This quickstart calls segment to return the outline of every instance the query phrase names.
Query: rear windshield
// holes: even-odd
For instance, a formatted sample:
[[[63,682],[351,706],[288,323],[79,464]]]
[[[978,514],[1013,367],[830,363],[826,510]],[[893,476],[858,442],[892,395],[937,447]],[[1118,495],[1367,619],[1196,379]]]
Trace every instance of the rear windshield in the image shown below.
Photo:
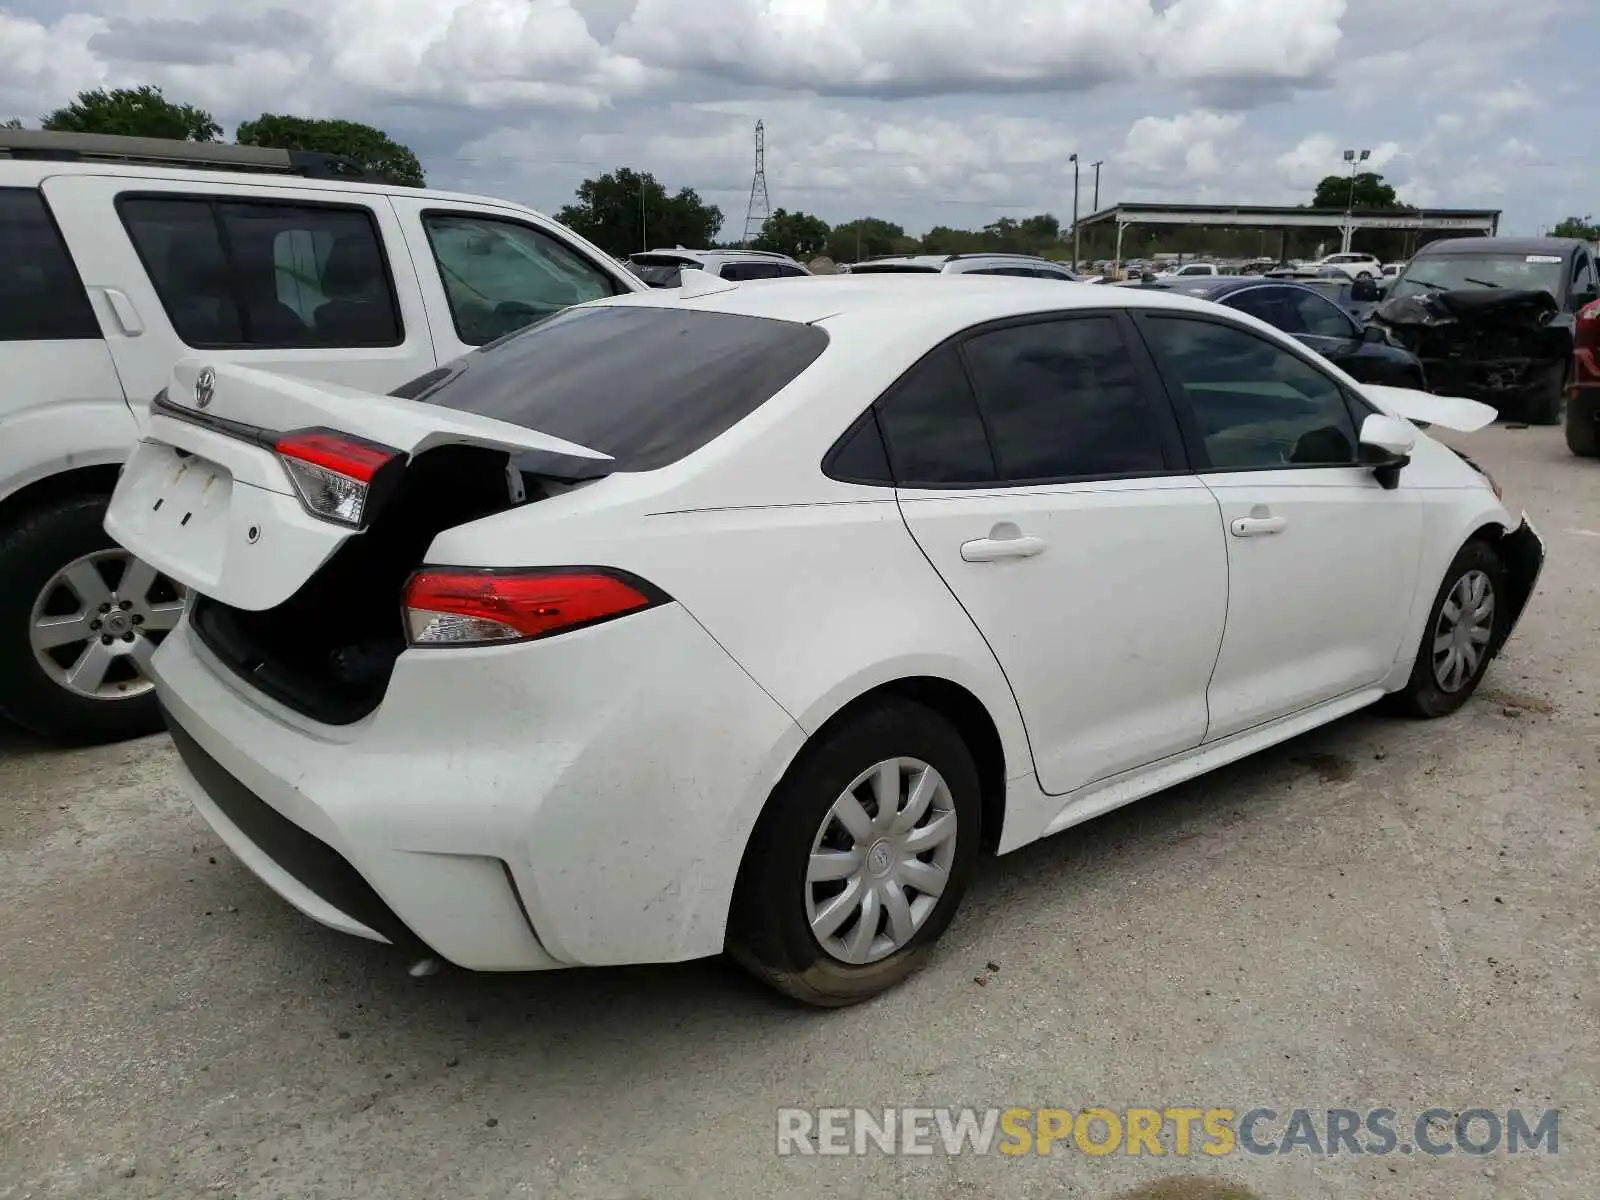
[[[545,463],[519,458],[522,470],[568,478],[659,469],[689,455],[748,416],[805,370],[825,349],[829,337],[820,327],[757,317],[657,307],[602,306],[572,308],[462,357],[427,385],[421,379],[396,391],[421,401],[502,420],[607,453],[614,462],[562,458]]]
[[[631,261],[627,264],[630,270],[641,280],[652,287],[680,287],[682,263],[670,260],[655,260],[653,261]]]
[[[934,266],[907,264],[878,264],[863,263],[852,266],[850,274],[887,273],[939,273],[941,268]]]

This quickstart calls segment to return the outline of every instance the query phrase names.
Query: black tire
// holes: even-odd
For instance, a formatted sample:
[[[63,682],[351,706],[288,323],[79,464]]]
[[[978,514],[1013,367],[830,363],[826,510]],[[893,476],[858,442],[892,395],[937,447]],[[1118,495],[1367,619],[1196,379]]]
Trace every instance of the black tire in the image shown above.
[[[1475,538],[1461,549],[1446,572],[1428,616],[1410,678],[1405,688],[1387,698],[1386,707],[1399,714],[1424,719],[1438,718],[1455,712],[1474,694],[1504,638],[1509,599],[1504,568],[1499,556],[1491,544]],[[1488,579],[1494,606],[1490,636],[1478,665],[1455,690],[1448,690],[1440,684],[1435,672],[1434,642],[1439,633],[1441,613],[1456,586],[1472,572],[1482,572]]]
[[[116,547],[102,526],[108,496],[84,495],[51,501],[28,512],[0,531],[0,634],[0,714],[27,730],[53,740],[83,744],[119,741],[160,731],[163,724],[153,690],[124,699],[95,700],[74,694],[48,676],[34,656],[28,632],[35,601],[52,577],[75,558]]]
[[[1594,391],[1568,398],[1565,420],[1565,434],[1568,447],[1574,455],[1591,458],[1600,456],[1600,402]]]
[[[1562,424],[1569,368],[1564,367],[1559,369],[1551,369],[1544,385],[1526,401],[1524,412],[1526,423],[1535,426],[1553,426]]]
[[[918,968],[952,920],[979,856],[981,813],[979,776],[971,753],[957,730],[937,712],[910,701],[891,700],[864,710],[820,734],[802,752],[773,793],[751,839],[741,867],[727,934],[728,953],[764,982],[795,999],[819,1007],[840,1007],[866,1000],[898,984]],[[914,758],[935,768],[946,783],[957,821],[954,852],[943,889],[925,920],[903,947],[874,962],[852,966],[828,953],[813,932],[806,913],[807,867],[814,842],[835,802],[856,778],[878,763],[895,757]]]

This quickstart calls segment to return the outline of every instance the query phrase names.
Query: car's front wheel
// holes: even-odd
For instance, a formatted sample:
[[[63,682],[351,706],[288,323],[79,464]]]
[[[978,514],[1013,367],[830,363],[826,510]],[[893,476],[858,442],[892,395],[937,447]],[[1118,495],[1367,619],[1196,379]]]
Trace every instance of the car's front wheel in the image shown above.
[[[1407,687],[1390,697],[1390,707],[1404,714],[1423,718],[1441,717],[1459,709],[1477,689],[1503,636],[1507,614],[1504,566],[1492,545],[1476,538],[1463,547],[1447,571],[1430,612]]]
[[[787,995],[816,1006],[837,1007],[863,1001],[897,984],[916,969],[953,918],[979,853],[981,810],[978,773],[972,755],[957,730],[937,712],[919,704],[894,699],[847,717],[809,743],[772,795],[747,849],[729,918],[727,941],[730,953],[757,976]]]
[[[1545,380],[1526,402],[1525,419],[1530,425],[1543,426],[1561,425],[1571,366],[1555,366],[1547,372]]]
[[[1565,420],[1565,435],[1570,452],[1581,457],[1600,457],[1600,403],[1594,391],[1573,396],[1568,399]]]
[[[52,501],[27,513],[0,532],[0,677],[0,714],[42,736],[73,742],[111,742],[155,732],[162,723],[146,665],[157,644],[181,617],[183,602],[178,586],[116,545],[103,529],[106,496],[78,496]]]

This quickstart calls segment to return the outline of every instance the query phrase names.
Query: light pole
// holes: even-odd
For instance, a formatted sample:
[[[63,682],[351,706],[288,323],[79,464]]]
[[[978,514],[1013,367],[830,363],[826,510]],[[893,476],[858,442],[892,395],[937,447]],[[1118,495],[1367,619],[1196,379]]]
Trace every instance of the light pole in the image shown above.
[[[1092,211],[1096,213],[1099,211],[1098,199],[1100,180],[1100,169],[1104,164],[1104,159],[1090,164],[1094,169],[1095,174],[1094,179],[1094,197]]]
[[[1079,263],[1080,238],[1079,227],[1079,185],[1080,173],[1079,156],[1076,152],[1069,156],[1074,169],[1073,233],[1074,254],[1072,264],[1072,270],[1076,273]]]
[[[1342,243],[1342,252],[1349,253],[1353,236],[1353,198],[1358,164],[1366,162],[1371,157],[1371,149],[1360,150],[1346,149],[1343,156],[1345,162],[1349,165],[1350,177],[1350,184],[1347,200],[1346,219]]]

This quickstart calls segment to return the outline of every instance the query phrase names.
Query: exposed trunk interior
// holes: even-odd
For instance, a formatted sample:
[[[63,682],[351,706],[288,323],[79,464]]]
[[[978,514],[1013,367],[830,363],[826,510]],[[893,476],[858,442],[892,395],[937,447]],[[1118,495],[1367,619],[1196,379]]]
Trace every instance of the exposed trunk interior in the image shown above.
[[[446,446],[418,455],[367,530],[350,538],[291,598],[275,608],[257,612],[231,607],[206,597],[197,598],[190,617],[198,636],[222,661],[264,693],[300,713],[327,724],[351,724],[372,712],[383,699],[396,659],[405,647],[401,591],[437,533],[546,496],[539,479],[510,475],[506,453],[472,446]]]

